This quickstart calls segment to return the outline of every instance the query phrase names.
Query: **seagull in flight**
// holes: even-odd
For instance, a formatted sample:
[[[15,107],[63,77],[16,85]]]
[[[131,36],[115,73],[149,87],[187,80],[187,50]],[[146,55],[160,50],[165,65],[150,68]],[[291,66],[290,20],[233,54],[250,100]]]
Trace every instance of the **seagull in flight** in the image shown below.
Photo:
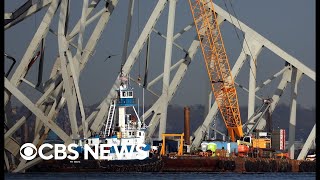
[[[107,60],[114,56],[118,56],[120,54],[116,54],[112,55],[112,54],[108,56],[104,61],[108,61]]]

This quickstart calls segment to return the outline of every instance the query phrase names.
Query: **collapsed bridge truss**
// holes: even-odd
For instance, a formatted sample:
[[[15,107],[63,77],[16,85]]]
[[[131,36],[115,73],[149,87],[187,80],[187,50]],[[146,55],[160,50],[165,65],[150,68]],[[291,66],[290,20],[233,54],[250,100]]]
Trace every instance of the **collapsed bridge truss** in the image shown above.
[[[81,91],[79,84],[79,77],[94,54],[98,43],[118,5],[119,0],[83,0],[80,18],[76,19],[76,23],[72,28],[69,22],[73,11],[72,4],[69,0],[29,0],[12,12],[5,12],[4,18],[5,22],[4,27],[5,31],[9,31],[20,23],[35,15],[40,11],[46,11],[21,59],[17,60],[8,52],[5,63],[13,59],[17,61],[14,69],[10,72],[5,73],[4,81],[5,131],[4,137],[5,141],[5,167],[8,171],[21,172],[42,161],[39,157],[29,161],[23,160],[19,154],[21,143],[15,134],[34,115],[36,119],[33,128],[34,134],[32,143],[40,146],[47,138],[48,134],[51,130],[66,144],[71,143],[73,138],[87,137],[100,131],[103,127],[111,100],[116,94],[116,90],[119,86],[119,82],[115,81],[109,92],[91,114],[85,114]],[[134,0],[130,0],[128,4],[128,12],[122,57],[123,63],[123,72],[129,75],[139,55],[153,33],[164,38],[166,43],[163,73],[146,84],[145,89],[154,94],[158,98],[148,110],[142,115],[144,119],[150,119],[150,125],[147,136],[152,137],[159,125],[159,134],[166,132],[167,108],[187,72],[190,65],[196,62],[194,58],[199,49],[200,44],[196,32],[188,49],[185,49],[175,41],[190,29],[194,30],[194,24],[191,18],[188,26],[174,34],[175,20],[175,12],[178,7],[177,0],[158,0],[155,5],[131,51],[127,54],[130,32],[133,24],[131,20],[134,13]],[[295,58],[239,20],[229,14],[217,5],[214,4],[218,23],[230,23],[242,31],[245,35],[247,42],[243,44],[242,49],[250,49],[251,53],[247,54],[242,50],[231,71],[235,81],[245,62],[249,60],[253,72],[249,74],[248,103],[248,118],[254,122],[255,118],[250,118],[254,113],[255,98],[259,98],[256,93],[277,77],[282,76],[276,90],[272,95],[271,113],[274,111],[287,85],[291,84],[290,114],[289,145],[290,153],[294,153],[295,127],[296,123],[297,87],[302,76],[308,77],[315,82],[315,72]],[[254,64],[263,49],[271,51],[284,60],[284,65],[279,71],[261,84],[257,85],[254,79],[258,73]],[[57,57],[51,71],[50,78],[43,80],[43,68],[46,64],[44,57],[46,38],[49,34],[54,34],[58,45]],[[198,147],[203,137],[203,132],[207,130],[214,117],[218,112],[218,105],[214,102],[203,122],[194,133],[195,138],[192,143],[192,147]],[[11,102],[12,96],[21,102],[29,111],[19,119],[12,119],[12,111]],[[71,133],[68,134],[55,122],[63,107],[67,107]],[[158,31],[155,26],[167,5],[168,7],[167,34],[165,35]],[[39,61],[38,81],[35,85],[26,78],[30,68],[35,65],[34,61]],[[19,88],[23,82],[42,95],[35,101]],[[315,126],[314,126],[298,158],[303,159],[315,138]],[[173,47],[178,48],[186,55],[175,64],[171,65]],[[155,94],[150,88],[162,79],[162,94]],[[266,120],[262,118],[257,127],[262,130],[266,124]],[[82,124],[77,124],[77,109],[79,109]],[[93,29],[88,39],[84,38],[88,29]],[[58,20],[58,25],[55,30],[52,25],[56,17]],[[176,70],[176,74],[170,75],[172,70]],[[50,150],[47,154],[54,153]]]

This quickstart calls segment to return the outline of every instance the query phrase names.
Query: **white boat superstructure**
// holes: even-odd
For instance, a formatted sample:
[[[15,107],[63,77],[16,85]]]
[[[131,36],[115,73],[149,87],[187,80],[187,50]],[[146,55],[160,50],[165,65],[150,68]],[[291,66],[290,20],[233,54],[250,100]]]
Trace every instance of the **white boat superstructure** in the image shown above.
[[[117,92],[117,97],[113,99],[110,105],[104,128],[99,135],[96,135],[76,142],[79,146],[78,151],[82,151],[85,143],[94,149],[95,146],[108,145],[107,150],[111,150],[108,154],[111,158],[111,160],[125,160],[144,159],[149,157],[150,148],[150,144],[146,144],[145,139],[146,126],[140,119],[135,107],[136,106],[135,99],[133,95],[133,89],[129,85],[128,78],[122,74],[119,77],[120,82],[120,86]],[[131,109],[132,114],[128,111]]]

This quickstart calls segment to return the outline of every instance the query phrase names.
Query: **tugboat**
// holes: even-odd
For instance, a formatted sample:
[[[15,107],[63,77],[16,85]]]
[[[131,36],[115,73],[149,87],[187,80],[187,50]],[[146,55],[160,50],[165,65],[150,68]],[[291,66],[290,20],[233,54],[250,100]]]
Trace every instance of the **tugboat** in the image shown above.
[[[110,153],[108,153],[109,160],[135,160],[137,159],[142,160],[148,158],[151,148],[150,144],[146,143],[145,135],[146,129],[145,123],[141,121],[137,112],[135,108],[136,104],[136,101],[133,95],[133,88],[129,85],[128,77],[121,73],[119,77],[120,85],[119,89],[117,91],[117,97],[111,101],[107,117],[104,128],[100,133],[86,139],[76,140],[73,142],[79,145],[76,149],[80,154],[83,154],[85,144],[89,145],[93,149],[95,146],[108,145]],[[131,107],[134,113],[135,114],[130,114],[128,111]],[[120,152],[126,152],[125,154]]]
[[[133,95],[133,89],[128,81],[128,77],[121,73],[119,77],[120,85],[119,89],[117,91],[117,97],[112,100],[108,111],[108,115],[105,122],[104,127],[101,132],[88,138],[78,139],[74,139],[73,143],[78,145],[74,150],[79,153],[79,158],[75,160],[70,160],[66,159],[62,160],[52,160],[44,161],[27,170],[33,172],[117,172],[158,172],[162,167],[162,162],[157,153],[157,147],[153,146],[146,142],[146,133],[147,127],[145,123],[141,121],[135,107],[136,106],[135,99]],[[108,153],[102,153],[109,158],[107,159],[101,159],[100,156],[92,157],[96,152],[100,152],[103,150]],[[84,158],[86,149],[88,159]],[[131,107],[133,114],[129,112]]]

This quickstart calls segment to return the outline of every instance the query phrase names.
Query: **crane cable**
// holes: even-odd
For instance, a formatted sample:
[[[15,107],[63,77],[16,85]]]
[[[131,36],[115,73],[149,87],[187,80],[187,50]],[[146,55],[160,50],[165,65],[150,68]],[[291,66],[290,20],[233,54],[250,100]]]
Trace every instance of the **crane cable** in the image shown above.
[[[243,36],[245,42],[248,48],[250,54],[253,59],[255,66],[257,69],[256,61],[257,60],[253,58],[250,48],[247,41],[245,37],[245,35],[241,27],[241,25],[238,18],[233,6],[231,1],[229,0],[230,5],[233,12],[236,18],[238,24]]]
[[[253,56],[247,41],[245,37],[245,35],[242,29],[237,15],[230,0],[229,1],[231,7],[236,19],[243,36],[243,39],[247,47],[248,47],[249,53],[254,62],[255,68],[257,69],[256,61]],[[226,3],[225,1],[227,0],[225,0],[223,1],[229,16],[232,24],[237,36],[241,48],[244,53],[247,54],[243,46],[242,46],[240,37],[234,23],[228,8]],[[247,62],[249,66],[250,71],[252,74],[255,80],[256,84],[258,84],[257,78],[256,78],[255,74],[254,74],[250,64],[248,60]],[[261,93],[260,91],[258,92],[260,96],[264,97]]]
[[[226,3],[225,0],[223,1],[229,16],[231,20],[231,22],[235,31],[241,47],[242,47],[242,51],[246,54],[247,54],[243,46],[241,46],[241,40],[237,30],[232,19],[231,14],[229,11],[229,8],[228,8]],[[249,47],[245,38],[244,34],[240,25],[237,17],[234,10],[233,11],[238,22],[239,26],[240,29],[243,34],[243,37],[246,44],[248,48],[249,52],[251,56],[252,57],[253,57]],[[257,82],[256,78],[252,70],[250,63],[247,61],[249,65],[250,69],[251,72],[257,84]],[[231,3],[230,0],[229,2]],[[256,67],[256,62],[255,65]],[[254,61],[255,63],[255,60]]]

